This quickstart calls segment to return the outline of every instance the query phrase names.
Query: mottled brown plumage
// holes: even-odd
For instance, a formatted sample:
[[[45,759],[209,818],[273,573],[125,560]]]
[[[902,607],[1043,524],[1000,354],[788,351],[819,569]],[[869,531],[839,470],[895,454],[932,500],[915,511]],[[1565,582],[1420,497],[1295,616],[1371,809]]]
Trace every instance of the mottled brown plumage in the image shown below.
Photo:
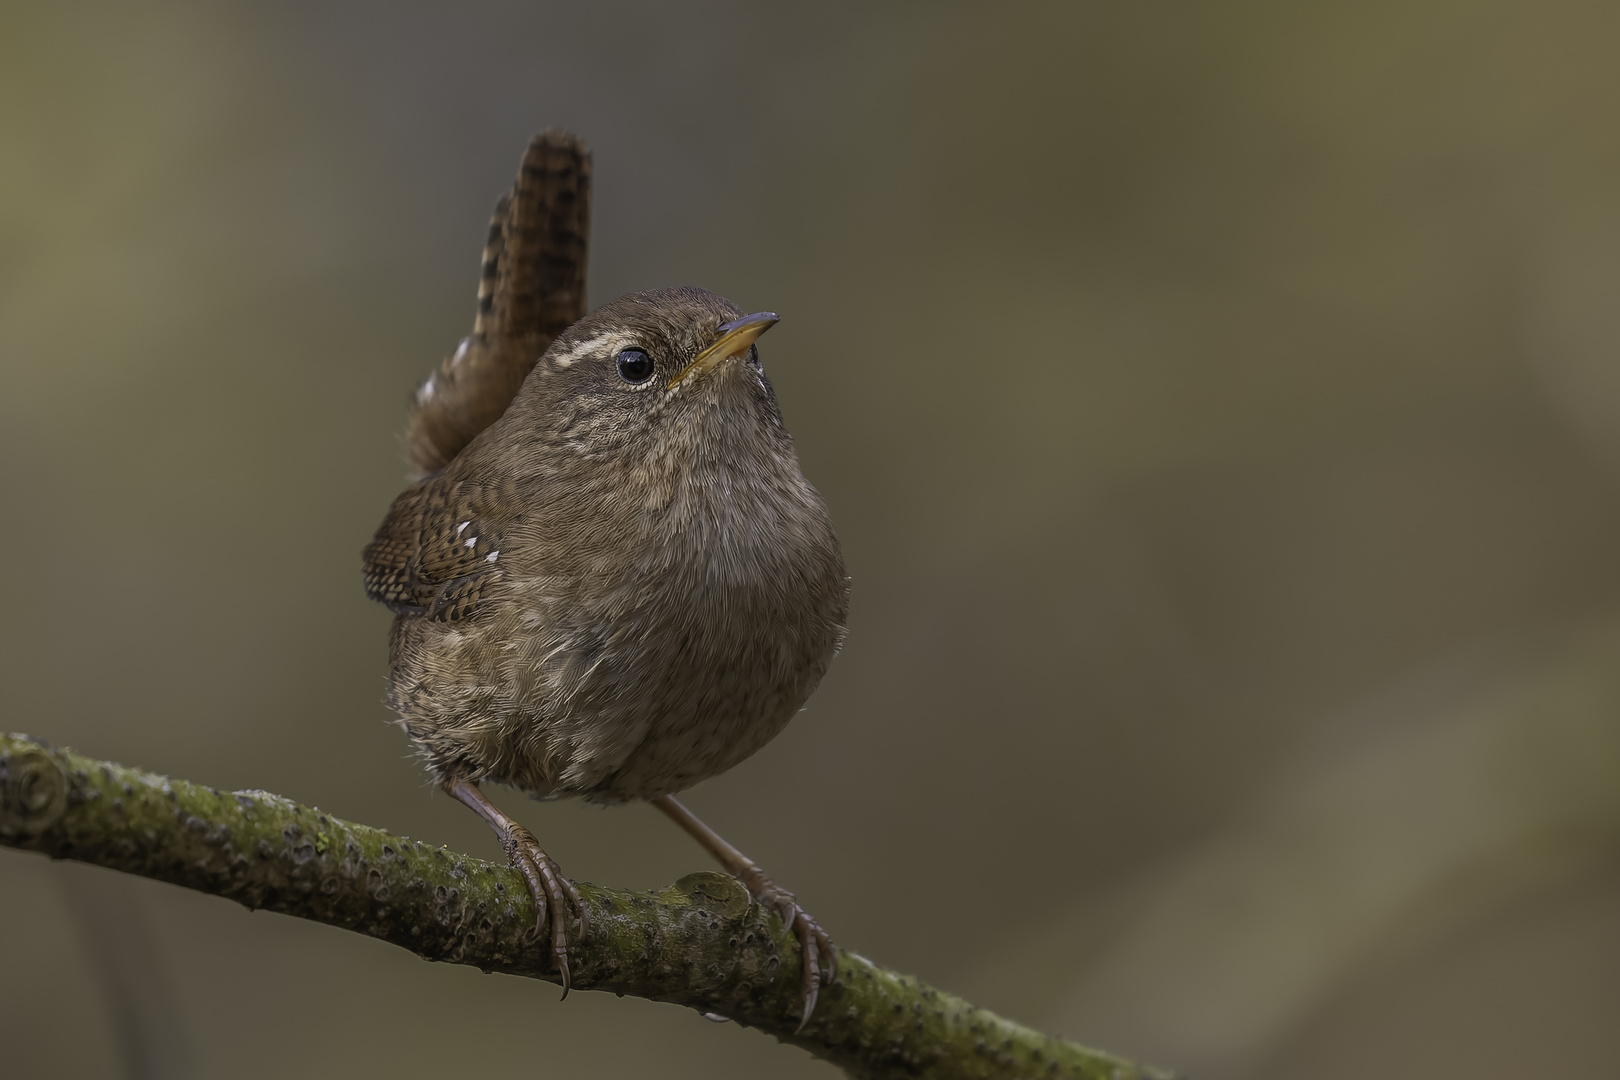
[[[540,355],[563,330],[584,315],[592,165],[591,154],[580,138],[550,129],[534,137],[523,158],[516,183],[496,204],[482,261],[477,313],[473,331],[418,389],[411,404],[405,451],[410,465],[422,475],[441,469],[469,442],[503,413]]]
[[[649,799],[682,825],[793,926],[805,948],[805,1017],[814,1006],[823,961],[832,973],[832,943],[784,891],[671,798],[673,794],[735,765],[777,735],[813,691],[843,638],[848,586],[840,549],[822,499],[804,478],[753,341],[777,320],[768,313],[745,317],[730,301],[698,288],[675,288],[624,296],[572,324],[545,348],[500,416],[397,498],[364,556],[366,593],[397,612],[391,638],[391,702],[436,779],[490,822],[552,917],[552,948],[567,987],[565,916],[578,897],[533,837],[489,802],[477,785],[485,779],[510,784],[537,798],[579,797],[600,804]],[[537,289],[496,287],[479,321],[485,339],[545,322],[521,307],[563,310]],[[496,261],[510,259],[517,230],[506,232]],[[529,236],[530,249],[543,250],[551,241]],[[521,180],[511,207],[524,199]]]
[[[441,779],[500,780],[541,798],[575,796],[606,803],[670,795],[728,768],[777,735],[819,680],[841,636],[847,602],[843,566],[825,506],[802,475],[763,370],[737,357],[672,390],[667,382],[739,312],[724,299],[698,289],[671,289],[625,296],[578,322],[547,351],[507,412],[438,473],[415,484],[397,499],[365,557],[368,593],[398,612],[392,639],[392,699],[409,733]],[[655,359],[658,372],[643,385],[628,384],[615,369],[618,353],[634,346]]]

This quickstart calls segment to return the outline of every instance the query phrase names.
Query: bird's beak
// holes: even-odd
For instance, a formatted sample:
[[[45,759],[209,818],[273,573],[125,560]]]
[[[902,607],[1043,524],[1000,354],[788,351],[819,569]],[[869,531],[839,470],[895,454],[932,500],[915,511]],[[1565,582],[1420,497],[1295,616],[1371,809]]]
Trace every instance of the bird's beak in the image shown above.
[[[725,359],[745,353],[756,340],[780,320],[774,312],[757,312],[723,324],[719,328],[718,337],[675,376],[669,385],[670,390],[690,379],[694,379],[711,370]]]

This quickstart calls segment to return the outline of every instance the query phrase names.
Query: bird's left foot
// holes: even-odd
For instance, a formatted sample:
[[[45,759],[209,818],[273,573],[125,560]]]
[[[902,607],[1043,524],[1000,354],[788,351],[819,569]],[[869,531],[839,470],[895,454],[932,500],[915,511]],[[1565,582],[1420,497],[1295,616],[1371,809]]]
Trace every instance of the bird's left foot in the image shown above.
[[[785,926],[792,930],[800,944],[803,970],[802,995],[802,1013],[798,1030],[802,1030],[813,1013],[821,986],[831,984],[837,977],[837,950],[830,937],[799,904],[794,895],[776,884],[755,866],[737,876],[758,903],[776,912]]]
[[[743,884],[757,903],[776,912],[795,935],[801,947],[803,976],[802,1011],[797,1031],[802,1031],[813,1013],[821,987],[833,983],[837,976],[837,949],[828,935],[802,907],[791,893],[777,885],[755,864],[706,825],[671,794],[651,799],[651,804],[672,819],[718,860],[723,867]]]

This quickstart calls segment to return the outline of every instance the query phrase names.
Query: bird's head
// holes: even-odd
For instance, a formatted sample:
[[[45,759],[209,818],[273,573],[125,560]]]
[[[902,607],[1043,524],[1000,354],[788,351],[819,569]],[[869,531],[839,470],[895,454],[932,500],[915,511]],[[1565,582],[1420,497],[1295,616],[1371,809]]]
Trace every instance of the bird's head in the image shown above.
[[[517,400],[534,399],[535,410],[523,409],[542,428],[547,442],[561,442],[588,457],[665,455],[710,460],[751,456],[764,448],[761,443],[788,443],[773,391],[764,373],[755,341],[779,320],[772,312],[745,315],[727,299],[696,287],[680,287],[628,294],[592,312],[560,335],[542,357]]]

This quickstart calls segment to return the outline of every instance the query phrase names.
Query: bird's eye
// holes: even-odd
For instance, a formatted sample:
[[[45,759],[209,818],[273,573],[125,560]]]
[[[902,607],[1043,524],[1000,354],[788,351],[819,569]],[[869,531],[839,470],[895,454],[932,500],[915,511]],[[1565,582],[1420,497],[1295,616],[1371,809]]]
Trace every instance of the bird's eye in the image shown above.
[[[643,350],[632,348],[621,351],[617,358],[617,370],[624,380],[633,384],[645,383],[654,374],[655,364],[652,358]]]

